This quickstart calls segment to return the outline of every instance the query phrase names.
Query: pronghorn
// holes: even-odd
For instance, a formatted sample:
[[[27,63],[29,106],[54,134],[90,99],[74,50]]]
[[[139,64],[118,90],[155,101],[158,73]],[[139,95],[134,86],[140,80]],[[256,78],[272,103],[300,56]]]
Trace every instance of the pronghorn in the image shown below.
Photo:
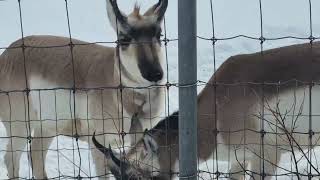
[[[10,138],[7,145],[7,151],[5,155],[5,161],[10,179],[19,177],[19,163],[21,152],[26,145],[28,136],[33,132],[31,147],[31,158],[34,178],[46,179],[47,175],[45,171],[45,157],[53,138],[59,135],[76,136],[90,144],[92,139],[84,136],[91,136],[94,131],[111,134],[98,137],[108,143],[113,143],[122,141],[117,133],[125,134],[133,129],[140,132],[151,125],[157,123],[156,118],[161,113],[164,97],[164,90],[159,88],[142,89],[146,87],[150,87],[163,83],[164,72],[163,67],[165,62],[162,54],[161,39],[161,26],[168,4],[168,0],[160,0],[143,14],[140,14],[138,5],[131,14],[127,15],[120,11],[116,0],[106,0],[108,17],[113,27],[119,36],[119,45],[115,48],[92,44],[70,38],[51,36],[31,36],[15,41],[0,57],[0,117]],[[97,176],[104,176],[108,170],[105,166],[105,161],[100,156],[95,148],[92,153],[96,169]],[[139,122],[131,122],[131,116],[139,111]],[[122,103],[120,94],[121,89],[117,89],[120,85],[124,88],[122,92]],[[30,96],[26,96],[29,91]],[[126,140],[130,138],[126,135]],[[137,89],[125,88],[132,87]]]
[[[198,97],[198,155],[200,160],[205,161],[213,155],[215,159],[230,162],[230,179],[243,179],[245,174],[253,179],[271,179],[275,172],[281,154],[288,152],[302,151],[319,144],[319,134],[315,132],[320,132],[320,120],[318,116],[311,116],[319,114],[320,91],[318,83],[320,79],[320,42],[316,42],[312,44],[304,44],[288,46],[257,53],[233,56],[226,60],[211,78]],[[126,177],[138,177],[147,178],[154,176],[165,179],[170,179],[169,173],[177,170],[179,153],[178,144],[178,114],[176,113],[162,121],[147,133],[125,157],[126,161],[122,161],[123,169],[122,180]],[[120,162],[110,149],[104,148],[106,158],[115,162],[109,164],[114,173],[119,175],[120,171],[119,166]],[[294,162],[307,158],[309,154],[304,152],[305,154],[299,155]],[[310,166],[313,172],[318,171],[315,166]],[[130,164],[129,159],[140,162]],[[159,175],[153,175],[152,171],[159,171]],[[297,171],[293,164],[292,171]],[[309,131],[314,136],[309,137]],[[309,130],[310,121],[312,125]]]

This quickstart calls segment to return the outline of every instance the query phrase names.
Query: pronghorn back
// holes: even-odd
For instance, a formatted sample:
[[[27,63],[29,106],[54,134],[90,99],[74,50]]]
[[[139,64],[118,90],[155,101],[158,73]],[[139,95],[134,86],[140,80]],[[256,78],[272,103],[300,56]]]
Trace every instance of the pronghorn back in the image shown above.
[[[114,48],[107,47],[95,44],[90,44],[86,42],[73,39],[71,40],[74,45],[72,49],[73,53],[73,57],[71,56],[70,39],[65,37],[51,36],[28,36],[23,39],[23,42],[21,39],[11,44],[9,49],[3,52],[1,56],[2,61],[0,63],[1,73],[2,77],[7,77],[8,81],[21,79],[25,79],[24,60],[24,56],[25,54],[25,60],[27,79],[32,76],[41,76],[51,82],[61,85],[61,87],[70,88],[73,86],[73,76],[72,69],[74,65],[75,72],[75,84],[77,88],[95,87],[116,86],[117,82],[112,72],[114,71]],[[9,89],[10,86],[3,86],[3,88],[7,88],[10,90],[20,90],[25,89],[25,82],[20,89]],[[23,53],[21,46],[24,42],[25,52]],[[93,82],[85,78],[94,78]],[[75,62],[72,66],[72,60]],[[96,84],[87,84],[91,82]],[[51,88],[49,87],[41,87],[44,88]],[[108,76],[104,76],[108,73]]]

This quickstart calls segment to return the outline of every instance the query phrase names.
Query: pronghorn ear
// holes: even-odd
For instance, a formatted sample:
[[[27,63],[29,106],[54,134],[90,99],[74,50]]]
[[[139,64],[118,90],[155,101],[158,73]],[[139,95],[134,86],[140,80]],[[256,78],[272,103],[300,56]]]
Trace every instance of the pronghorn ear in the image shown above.
[[[160,5],[156,4],[154,5],[147,10],[144,14],[144,16],[149,16],[154,15],[154,13],[156,9],[156,8]]]
[[[158,3],[157,3],[147,10],[144,14],[144,16],[153,16],[153,15],[157,17],[157,21],[161,23],[164,17],[164,15],[167,9],[168,4],[168,0],[159,0]]]
[[[144,147],[146,152],[152,154],[150,153],[154,154],[157,154],[159,149],[158,145],[154,138],[148,134],[145,134],[143,139]]]
[[[117,0],[106,0],[106,6],[109,22],[110,20],[110,23],[116,32],[119,31],[117,32],[121,31],[128,32],[129,30],[128,18],[127,15],[122,12],[121,11],[118,7],[117,2]]]

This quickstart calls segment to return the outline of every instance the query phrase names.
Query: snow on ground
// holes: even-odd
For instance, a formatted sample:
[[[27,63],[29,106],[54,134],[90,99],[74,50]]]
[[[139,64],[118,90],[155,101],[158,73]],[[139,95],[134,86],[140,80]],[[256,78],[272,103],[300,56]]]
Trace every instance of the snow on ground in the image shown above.
[[[263,15],[263,32],[265,37],[271,38],[283,36],[290,36],[309,37],[310,33],[309,24],[309,6],[308,1],[296,0],[270,0],[266,1],[262,1]],[[222,38],[243,34],[250,36],[260,37],[260,27],[259,4],[259,0],[213,0],[214,10],[215,31],[216,37]],[[79,39],[91,42],[100,41],[111,41],[115,40],[115,34],[111,28],[106,16],[104,0],[69,0],[70,17],[72,36]],[[51,34],[55,35],[68,36],[67,25],[64,1],[40,0],[30,0],[26,1],[21,1],[22,5],[23,24],[25,36],[35,34]],[[17,1],[0,1],[0,20],[3,24],[0,29],[0,47],[6,47],[15,40],[21,37],[18,6]],[[58,147],[66,150],[55,151],[49,152],[46,162],[49,177],[54,177],[60,174],[72,176],[74,172],[73,163],[73,152],[66,149],[72,149],[72,141],[70,138],[58,137]],[[242,38],[238,38],[233,40],[221,41],[216,42],[216,60],[218,66],[231,55],[256,52],[260,50],[260,45],[258,41]],[[207,81],[212,74],[214,69],[213,64],[212,43],[210,41],[198,40],[198,80]],[[212,34],[210,0],[202,0],[198,1],[198,35],[204,37],[211,38]],[[171,39],[177,38],[177,0],[170,0],[169,8],[167,12],[166,21],[168,38]],[[178,82],[178,76],[177,41],[168,43],[169,82]],[[313,35],[320,38],[320,1],[312,0]],[[82,165],[81,168],[83,177],[94,175],[93,165],[87,150],[81,150]],[[288,40],[268,41],[264,42],[264,49],[268,49],[281,46],[305,42],[305,40],[298,40],[286,39]],[[3,160],[3,156],[5,148],[6,139],[0,138],[0,180],[7,178]],[[173,112],[178,106],[177,96],[178,92],[177,88],[170,88],[170,111]],[[26,154],[25,152],[21,160],[21,176],[28,177],[30,173],[28,167]],[[133,5],[135,0],[119,1],[120,6],[126,13]],[[213,165],[213,160],[209,160],[208,162],[201,165],[201,169],[208,170],[212,169]],[[219,162],[219,169],[225,172],[228,166],[227,162]],[[150,4],[150,0],[138,0],[144,9]],[[281,164],[287,166],[290,159],[288,155],[282,158]],[[0,126],[0,136],[5,138],[5,132],[1,123]],[[56,138],[49,149],[56,149],[57,140]],[[80,148],[87,148],[86,143],[80,143]],[[59,171],[57,164],[58,158],[60,162]],[[74,164],[78,164],[79,161],[77,157]],[[157,0],[152,0],[153,4]]]

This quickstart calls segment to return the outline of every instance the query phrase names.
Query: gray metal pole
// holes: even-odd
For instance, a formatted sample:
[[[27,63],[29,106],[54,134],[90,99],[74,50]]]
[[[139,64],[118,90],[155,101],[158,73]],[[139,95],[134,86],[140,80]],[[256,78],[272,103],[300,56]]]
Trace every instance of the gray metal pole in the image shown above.
[[[180,180],[181,179],[197,180],[197,88],[196,84],[197,80],[197,40],[196,36],[197,32],[196,11],[196,0],[178,0],[178,35],[179,41],[178,45],[179,57],[179,84],[181,85],[179,89],[179,161]]]

